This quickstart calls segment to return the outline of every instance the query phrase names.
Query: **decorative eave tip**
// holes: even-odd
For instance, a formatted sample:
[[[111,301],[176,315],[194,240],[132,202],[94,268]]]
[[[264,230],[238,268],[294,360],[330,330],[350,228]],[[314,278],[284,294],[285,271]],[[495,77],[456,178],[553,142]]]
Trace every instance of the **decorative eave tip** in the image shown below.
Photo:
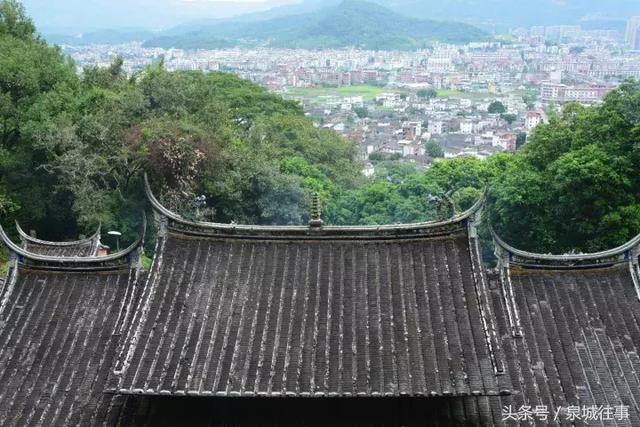
[[[498,236],[496,232],[491,228],[492,237],[498,253],[502,253],[509,261],[518,264],[528,265],[540,267],[589,267],[620,263],[629,261],[629,257],[638,252],[640,248],[640,234],[618,247],[600,252],[589,253],[549,254],[534,253],[518,249],[508,244]]]

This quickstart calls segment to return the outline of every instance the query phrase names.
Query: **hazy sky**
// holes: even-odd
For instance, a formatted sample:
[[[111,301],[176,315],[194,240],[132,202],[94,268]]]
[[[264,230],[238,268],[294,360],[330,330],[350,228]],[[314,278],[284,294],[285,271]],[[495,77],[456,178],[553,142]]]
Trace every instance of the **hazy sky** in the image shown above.
[[[275,6],[300,2],[299,0],[140,0],[23,0],[23,3],[41,31],[71,30],[76,31],[80,29],[89,30],[109,28],[121,28],[128,27],[157,29],[166,28],[187,21],[197,19],[233,16],[239,14],[268,9]]]

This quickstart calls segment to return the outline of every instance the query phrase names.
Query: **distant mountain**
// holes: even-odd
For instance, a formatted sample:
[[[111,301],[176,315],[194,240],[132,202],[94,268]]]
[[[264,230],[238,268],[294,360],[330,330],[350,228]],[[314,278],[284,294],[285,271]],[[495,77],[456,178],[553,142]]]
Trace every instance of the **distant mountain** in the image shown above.
[[[148,29],[159,29],[183,23],[164,35],[177,35],[226,22],[245,23],[263,21],[289,16],[306,14],[337,6],[341,0],[273,0],[253,1],[219,0],[69,0],[62,1],[40,0],[21,0],[44,34],[72,34],[91,31],[102,28],[127,27],[138,27]],[[620,29],[620,22],[634,15],[640,15],[640,0],[369,0],[389,9],[398,14],[418,19],[424,19],[463,22],[493,31],[502,31],[520,26],[567,24],[577,24],[602,27],[604,23]]]
[[[181,31],[171,30],[146,42],[145,47],[179,47],[187,49],[207,48],[211,43],[216,44],[226,42],[230,44],[266,45],[274,47],[299,48],[331,48],[358,47],[367,49],[388,50],[392,49],[405,50],[423,47],[434,41],[462,43],[471,41],[488,39],[489,35],[485,32],[468,24],[453,22],[415,19],[394,12],[377,4],[363,1],[347,0],[335,6],[297,15],[286,15],[260,21],[250,20],[246,21],[240,20],[221,21],[194,25],[189,32],[185,26],[180,27]]]
[[[101,44],[108,44],[113,45],[134,42],[142,42],[156,36],[156,34],[149,31],[134,29],[128,30],[104,30],[75,35],[45,34],[45,38],[49,43],[56,44],[78,45]]]
[[[419,18],[442,19],[453,19],[500,30],[522,26],[570,24],[581,24],[589,26],[588,22],[592,20],[605,21],[625,21],[631,16],[640,14],[640,1],[634,0],[484,0],[372,0],[399,13]]]

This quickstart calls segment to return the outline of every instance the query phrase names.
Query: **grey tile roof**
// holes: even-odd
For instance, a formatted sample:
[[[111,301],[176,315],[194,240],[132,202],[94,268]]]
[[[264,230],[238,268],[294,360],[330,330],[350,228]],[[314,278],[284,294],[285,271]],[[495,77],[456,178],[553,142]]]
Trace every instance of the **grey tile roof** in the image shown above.
[[[466,232],[443,237],[381,242],[314,240],[276,241],[259,239],[243,240],[215,237],[191,237],[174,231],[161,241],[139,316],[132,328],[130,355],[118,389],[122,393],[213,396],[292,396],[495,395],[499,393],[489,335],[483,323],[472,250]]]
[[[67,258],[31,253],[10,241],[0,226],[0,239],[11,252],[9,272],[0,290],[0,426],[68,426],[102,424],[112,398],[104,393],[120,341],[120,336],[128,324],[139,295],[135,255],[142,242],[142,238],[120,253],[98,258],[94,257]]]
[[[525,253],[499,244],[506,253],[497,275],[483,276],[470,214],[443,223],[373,227],[260,227],[191,223],[161,211],[158,244],[151,272],[138,281],[131,267],[138,241],[122,254],[105,257],[67,258],[31,253],[10,242],[0,227],[0,236],[14,255],[8,279],[0,287],[0,425],[202,426],[377,425],[530,425],[502,420],[503,406],[547,405],[551,414],[570,405],[627,405],[630,420],[613,420],[607,425],[640,425],[640,308],[636,241],[600,254],[555,256]]]
[[[87,243],[68,246],[57,246],[37,243],[25,242],[22,246],[29,252],[50,256],[69,257],[88,257],[96,255],[96,245],[93,243]]]
[[[97,230],[95,234],[88,238],[71,242],[55,242],[42,240],[32,237],[23,231],[17,223],[16,227],[22,243],[22,247],[29,252],[46,256],[65,257],[91,257],[96,256],[100,245],[100,229]]]
[[[611,406],[624,405],[629,407],[629,421],[611,419],[607,425],[640,425],[640,359],[638,355],[640,348],[640,304],[627,262],[619,265],[585,269],[555,270],[509,266],[509,283],[495,283],[492,291],[502,343],[506,353],[508,369],[511,375],[513,395],[501,400],[517,409],[523,405],[546,405],[552,413],[569,406]],[[518,316],[520,336],[513,337],[507,313],[507,305]],[[504,294],[509,285],[513,290],[513,297]]]
[[[118,343],[116,333],[123,306],[130,292],[129,269],[117,270],[106,273],[59,272],[19,267],[13,285],[5,287],[2,294],[3,305],[0,316],[0,426],[64,426],[89,425],[97,414],[106,397],[103,393]]]

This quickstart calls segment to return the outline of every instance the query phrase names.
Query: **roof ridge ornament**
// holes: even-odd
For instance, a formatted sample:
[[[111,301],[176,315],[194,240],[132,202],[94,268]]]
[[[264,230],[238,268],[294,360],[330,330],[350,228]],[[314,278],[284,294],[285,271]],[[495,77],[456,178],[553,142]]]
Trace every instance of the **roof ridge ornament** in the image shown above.
[[[315,191],[312,195],[311,206],[311,210],[310,217],[309,226],[313,228],[318,228],[322,227],[323,223],[321,216],[321,202],[319,194]]]

